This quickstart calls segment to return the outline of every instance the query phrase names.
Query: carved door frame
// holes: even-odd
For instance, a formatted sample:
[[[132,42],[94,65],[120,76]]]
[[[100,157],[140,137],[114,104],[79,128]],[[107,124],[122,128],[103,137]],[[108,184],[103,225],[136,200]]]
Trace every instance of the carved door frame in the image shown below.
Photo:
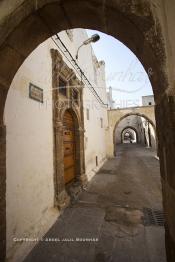
[[[77,79],[75,74],[72,69],[67,66],[59,52],[55,49],[51,49],[52,65],[52,88],[53,120],[53,135],[54,145],[53,149],[54,163],[54,188],[55,192],[54,197],[54,202],[55,206],[61,209],[68,205],[70,199],[65,189],[64,172],[64,148],[63,137],[64,131],[63,120],[65,111],[68,110],[72,113],[76,125],[75,130],[75,134],[77,147],[76,154],[76,179],[83,185],[87,180],[85,173],[84,147],[84,130],[83,107],[83,92],[82,83]],[[75,82],[77,84],[79,95],[79,104],[77,105],[73,100],[71,96],[71,86],[69,86],[71,81]],[[66,97],[61,96],[59,92],[59,80],[60,78],[64,79],[67,83],[67,87],[68,89]]]

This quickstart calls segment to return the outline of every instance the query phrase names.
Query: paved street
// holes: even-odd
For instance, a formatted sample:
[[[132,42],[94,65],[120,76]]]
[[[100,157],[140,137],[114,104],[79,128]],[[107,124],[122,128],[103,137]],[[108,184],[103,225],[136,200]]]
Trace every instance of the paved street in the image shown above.
[[[90,182],[87,189],[82,192],[78,200],[68,208],[64,212],[50,230],[45,237],[57,238],[57,242],[55,241],[50,242],[44,241],[40,242],[34,249],[24,262],[36,262],[40,261],[45,262],[55,261],[62,262],[74,262],[78,261],[91,262],[102,262],[107,261],[114,262],[165,262],[164,231],[164,227],[160,225],[154,225],[145,220],[147,218],[142,208],[150,208],[154,210],[162,211],[162,204],[161,189],[159,169],[159,161],[155,158],[155,154],[149,149],[133,144],[126,144],[118,147],[118,157],[108,160],[95,177]]]

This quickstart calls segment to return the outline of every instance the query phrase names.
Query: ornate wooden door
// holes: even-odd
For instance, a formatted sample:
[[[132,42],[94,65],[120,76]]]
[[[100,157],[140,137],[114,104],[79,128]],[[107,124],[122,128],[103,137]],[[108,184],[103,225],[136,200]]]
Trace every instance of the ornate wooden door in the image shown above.
[[[64,124],[64,175],[65,183],[69,183],[71,181],[75,178],[75,149],[76,151],[75,142],[75,129],[74,120],[72,114],[68,111],[66,111],[64,115],[63,126]]]

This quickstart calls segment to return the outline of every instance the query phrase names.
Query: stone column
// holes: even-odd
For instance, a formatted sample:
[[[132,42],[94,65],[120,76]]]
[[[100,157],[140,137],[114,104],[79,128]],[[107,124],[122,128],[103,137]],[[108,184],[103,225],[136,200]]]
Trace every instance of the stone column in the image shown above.
[[[156,107],[155,113],[156,113],[157,128],[158,138],[159,143],[158,146],[160,161],[160,165],[162,181],[163,195],[163,202],[165,217],[165,227],[166,245],[167,257],[169,262],[175,261],[175,96],[169,96],[169,97],[165,94],[161,101]]]
[[[5,261],[6,251],[6,127],[4,124],[3,118],[4,112],[5,103],[7,95],[8,89],[1,85],[1,82],[0,85],[0,261]]]
[[[55,177],[54,181],[55,185],[55,205],[60,209],[62,209],[66,207],[69,203],[70,199],[66,191],[65,191],[64,172],[64,156],[63,137],[63,126],[62,122],[57,122],[59,121],[55,122],[54,130],[55,142],[55,148],[54,152],[55,156],[54,155],[55,162],[54,164],[55,170],[54,174],[55,173],[54,177]]]
[[[56,49],[51,49],[52,65],[52,74],[53,96],[53,124],[54,148],[53,152],[54,156],[54,176],[55,198],[55,206],[56,206],[60,209],[62,209],[66,207],[69,203],[70,199],[65,190],[64,175],[64,151],[63,144],[63,125],[61,121],[59,121],[59,115],[58,102],[60,102],[59,97],[58,89],[59,83],[59,77],[60,71],[64,63],[62,57]]]
[[[6,193],[6,127],[3,125],[1,125],[0,128],[0,261],[4,261],[6,253],[6,197],[5,199]]]

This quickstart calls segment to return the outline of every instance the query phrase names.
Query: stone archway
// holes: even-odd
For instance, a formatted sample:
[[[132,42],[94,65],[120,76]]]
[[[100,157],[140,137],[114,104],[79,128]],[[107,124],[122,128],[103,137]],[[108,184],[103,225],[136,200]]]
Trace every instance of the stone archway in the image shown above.
[[[6,206],[5,202],[6,180],[6,129],[4,125],[3,118],[4,107],[8,90],[12,80],[17,70],[28,55],[42,42],[54,34],[62,30],[81,27],[100,30],[117,38],[132,50],[140,60],[144,67],[147,73],[151,73],[150,80],[152,84],[156,103],[156,118],[158,131],[159,145],[159,154],[161,162],[161,169],[164,199],[164,205],[166,217],[166,233],[168,252],[169,257],[172,262],[175,257],[175,214],[173,208],[175,197],[175,182],[174,175],[175,171],[173,155],[175,151],[174,142],[174,120],[175,102],[173,88],[169,87],[169,83],[172,83],[172,67],[167,58],[169,51],[169,40],[166,31],[169,25],[165,24],[167,20],[165,3],[161,2],[157,11],[151,1],[142,0],[128,1],[78,0],[70,0],[60,1],[46,0],[31,1],[27,0],[15,1],[1,1],[0,6],[1,13],[0,26],[0,129],[0,179],[1,191],[0,210],[1,218],[0,239],[1,245],[0,252],[2,259],[5,257],[6,216],[5,211]],[[174,10],[173,2],[171,5],[169,10]]]
[[[121,143],[123,140],[123,134],[125,130],[130,129],[131,129],[135,132],[136,136],[136,143],[138,143],[138,133],[136,129],[137,128],[135,128],[131,126],[126,126],[121,132]]]
[[[156,131],[156,127],[154,123],[149,117],[144,114],[132,112],[127,114],[126,114],[119,119],[115,124],[114,129],[115,130],[120,122],[127,117],[130,116],[134,115],[145,118],[147,120],[151,123],[155,131]]]
[[[116,153],[116,144],[115,133],[118,126],[121,121],[129,116],[137,116],[145,118],[152,126],[154,130],[156,139],[155,138],[156,142],[155,140],[156,144],[156,148],[157,146],[157,138],[156,127],[154,123],[149,117],[144,114],[133,112],[129,112],[131,113],[128,113],[119,118],[116,122],[113,128],[113,154],[115,157]],[[138,135],[137,137],[137,142],[138,140]],[[131,128],[133,128],[132,126]]]

